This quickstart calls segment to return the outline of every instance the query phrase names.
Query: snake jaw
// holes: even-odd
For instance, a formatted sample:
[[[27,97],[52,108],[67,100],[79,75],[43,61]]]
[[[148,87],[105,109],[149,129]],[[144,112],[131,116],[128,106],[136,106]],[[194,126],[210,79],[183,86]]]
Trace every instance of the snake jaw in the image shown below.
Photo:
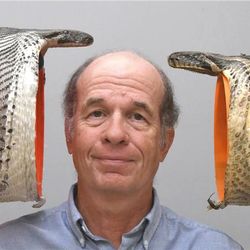
[[[51,30],[41,33],[42,37],[47,40],[49,48],[50,47],[77,47],[88,46],[92,44],[94,40],[93,37],[86,33],[74,30],[62,30],[50,31]]]
[[[207,200],[208,204],[209,204],[207,208],[208,210],[212,210],[212,209],[216,210],[225,208],[226,206],[225,202],[221,201],[217,202],[219,201],[215,201],[210,198],[215,194],[213,193],[212,193]]]
[[[219,67],[210,59],[209,54],[198,52],[191,52],[187,51],[185,52],[176,52],[171,54],[168,58],[168,63],[171,67],[175,68],[179,68],[187,70],[194,72],[211,75],[211,76],[215,76],[219,74],[222,71],[220,67]]]

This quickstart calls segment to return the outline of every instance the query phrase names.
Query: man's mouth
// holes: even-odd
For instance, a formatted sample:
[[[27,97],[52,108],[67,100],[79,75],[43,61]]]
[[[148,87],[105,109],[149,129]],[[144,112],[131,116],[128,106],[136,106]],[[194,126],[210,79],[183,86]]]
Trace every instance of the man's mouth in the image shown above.
[[[111,165],[115,164],[113,165],[121,165],[130,163],[134,161],[132,158],[130,158],[118,155],[93,155],[92,157],[93,159],[101,162],[105,164]]]
[[[118,156],[92,156],[92,158],[103,161],[112,161],[117,162],[115,161],[120,162],[130,162],[134,160],[131,159]]]

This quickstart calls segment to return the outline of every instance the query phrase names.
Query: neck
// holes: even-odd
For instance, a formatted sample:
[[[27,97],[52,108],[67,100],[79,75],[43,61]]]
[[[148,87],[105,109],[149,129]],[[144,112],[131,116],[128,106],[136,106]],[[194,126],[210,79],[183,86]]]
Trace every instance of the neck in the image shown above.
[[[108,240],[112,243],[114,247],[118,248],[120,246],[123,234],[128,232],[137,225],[150,210],[152,205],[152,187],[148,190],[143,190],[143,192],[130,194],[111,194],[109,193],[105,194],[97,192],[93,192],[93,190],[85,190],[78,182],[77,201],[77,207],[84,219],[86,224],[91,232],[96,235],[100,236]]]

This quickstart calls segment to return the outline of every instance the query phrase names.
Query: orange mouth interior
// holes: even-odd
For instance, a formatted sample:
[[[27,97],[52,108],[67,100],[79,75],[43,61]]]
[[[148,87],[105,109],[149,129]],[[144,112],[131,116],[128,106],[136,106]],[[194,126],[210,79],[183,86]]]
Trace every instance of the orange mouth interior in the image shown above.
[[[45,75],[45,71],[42,67],[39,71],[39,80],[37,93],[36,100],[36,117],[35,128],[36,132],[35,143],[35,147],[36,167],[36,171],[37,191],[38,197],[39,199],[42,195],[42,187],[43,169],[43,165],[44,145],[44,93]]]
[[[230,97],[230,88],[228,79],[222,74],[220,74],[217,79],[215,95],[214,118],[214,144],[215,166],[215,171],[216,183],[219,200],[222,201],[224,200],[224,195],[225,173],[227,165],[228,155],[228,130],[227,121],[229,109]]]

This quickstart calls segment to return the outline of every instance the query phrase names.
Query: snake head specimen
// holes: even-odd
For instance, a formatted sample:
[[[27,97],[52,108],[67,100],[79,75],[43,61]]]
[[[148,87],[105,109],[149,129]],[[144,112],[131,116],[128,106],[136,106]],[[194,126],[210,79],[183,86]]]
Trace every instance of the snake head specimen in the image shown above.
[[[0,202],[19,201],[35,201],[34,207],[39,207],[43,205],[45,200],[42,194],[43,165],[44,143],[44,93],[45,73],[43,59],[48,48],[53,47],[84,47],[93,44],[93,38],[88,34],[80,31],[70,30],[49,30],[27,29],[21,29],[2,27],[0,30]]]
[[[215,173],[217,192],[219,200],[215,201],[211,200],[211,195],[208,200],[210,209],[215,209],[224,208],[228,205],[250,205],[250,116],[249,112],[250,98],[250,57],[246,55],[242,54],[238,56],[226,56],[213,53],[209,53],[186,51],[173,53],[168,57],[168,62],[171,67],[184,69],[199,73],[217,76],[217,80],[215,93],[214,114],[214,145]]]

